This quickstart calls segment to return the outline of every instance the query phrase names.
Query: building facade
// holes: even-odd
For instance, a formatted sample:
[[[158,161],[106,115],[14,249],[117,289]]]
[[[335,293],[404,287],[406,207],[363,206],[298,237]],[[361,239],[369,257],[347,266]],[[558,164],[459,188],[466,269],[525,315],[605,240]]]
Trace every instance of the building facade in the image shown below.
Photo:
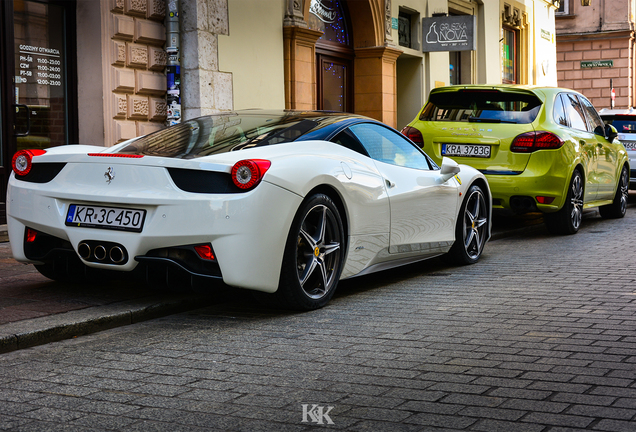
[[[636,105],[634,91],[635,85],[634,26],[635,0],[592,0],[589,6],[583,6],[579,0],[561,0],[561,4],[556,16],[558,84],[563,87],[575,89],[585,95],[598,109],[612,107],[612,88],[615,94],[614,103],[616,108],[627,108]]]
[[[0,223],[4,223],[6,190],[12,155],[21,148],[40,148],[78,143],[107,146],[163,128],[167,123],[232,109],[327,109],[365,114],[399,129],[414,118],[433,87],[452,84],[487,83],[556,84],[555,12],[558,0],[5,0],[0,6]]]

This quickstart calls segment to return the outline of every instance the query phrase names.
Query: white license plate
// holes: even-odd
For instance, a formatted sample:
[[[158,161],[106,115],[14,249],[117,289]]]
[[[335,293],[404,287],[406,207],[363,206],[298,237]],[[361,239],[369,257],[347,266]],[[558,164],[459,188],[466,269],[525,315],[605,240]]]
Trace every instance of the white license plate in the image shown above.
[[[489,158],[491,153],[491,147],[488,145],[480,145],[458,144],[442,144],[442,155],[447,156],[477,157],[485,158]]]
[[[142,231],[146,213],[146,210],[123,208],[92,206],[87,205],[71,204],[68,210],[65,225],[70,226],[109,229],[138,232]]]
[[[621,140],[621,142],[627,150],[635,150],[636,148],[636,141],[629,141]]]

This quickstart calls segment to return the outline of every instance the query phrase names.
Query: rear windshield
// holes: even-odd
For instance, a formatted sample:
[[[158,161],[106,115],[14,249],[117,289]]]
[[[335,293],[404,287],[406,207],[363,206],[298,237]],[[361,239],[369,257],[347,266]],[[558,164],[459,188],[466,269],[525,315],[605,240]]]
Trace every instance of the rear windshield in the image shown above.
[[[611,124],[617,129],[618,133],[636,133],[636,116],[602,116],[603,120],[606,124]]]
[[[541,107],[541,101],[534,95],[529,93],[503,92],[492,90],[457,90],[459,91],[431,93],[429,100],[418,119],[425,121],[471,122],[490,123],[507,123],[522,124],[531,123],[536,118]]]
[[[296,115],[268,116],[264,115],[243,115],[229,114],[203,117],[187,121],[140,138],[119,149],[118,153],[168,157],[188,159],[256,147],[294,141],[303,135],[319,127],[324,123],[329,123],[325,119],[315,118],[311,119]]]

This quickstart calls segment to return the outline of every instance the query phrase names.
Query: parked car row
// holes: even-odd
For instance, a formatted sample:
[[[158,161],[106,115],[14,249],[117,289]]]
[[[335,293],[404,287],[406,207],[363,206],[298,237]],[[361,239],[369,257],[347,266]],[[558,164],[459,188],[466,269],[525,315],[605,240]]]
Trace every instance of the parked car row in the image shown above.
[[[605,124],[589,100],[579,93],[567,89],[516,85],[470,85],[438,88],[431,91],[428,102],[417,117],[401,131],[425,150],[435,162],[450,156],[459,163],[473,166],[487,177],[491,189],[494,209],[505,209],[517,212],[540,211],[550,232],[558,234],[573,234],[579,230],[584,208],[598,207],[602,218],[619,218],[624,216],[627,205],[630,169],[630,162],[624,146],[618,141],[616,128],[610,124]]]
[[[108,148],[82,145],[19,151],[13,158],[7,197],[8,229],[13,255],[19,261],[33,264],[44,276],[60,281],[86,281],[93,277],[128,274],[145,279],[151,286],[191,287],[197,290],[214,290],[214,281],[271,294],[293,309],[310,310],[322,307],[333,297],[338,281],[441,255],[458,264],[477,263],[491,234],[492,209],[543,212],[550,232],[571,234],[579,230],[583,208],[599,206],[602,217],[622,217],[626,210],[630,165],[624,146],[615,141],[616,127],[604,123],[586,97],[570,90],[519,86],[454,86],[432,90],[429,101],[412,123],[399,132],[375,120],[350,113],[246,110],[201,117]]]

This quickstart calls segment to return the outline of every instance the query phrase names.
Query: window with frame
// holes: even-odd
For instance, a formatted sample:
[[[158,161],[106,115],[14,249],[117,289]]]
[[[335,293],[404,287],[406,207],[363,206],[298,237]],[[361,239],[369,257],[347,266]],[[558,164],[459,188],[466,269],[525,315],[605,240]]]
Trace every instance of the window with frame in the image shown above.
[[[430,170],[431,167],[426,156],[413,144],[400,134],[377,124],[363,123],[354,125],[349,128],[351,132],[359,141],[364,147],[369,156],[373,159],[377,161],[393,165],[423,170]]]
[[[570,13],[570,0],[561,0],[560,3],[559,7],[556,12],[556,16],[563,15],[569,15]]]
[[[503,57],[502,78],[502,82],[508,84],[514,84],[518,83],[518,47],[519,31],[508,27],[503,27]]]

